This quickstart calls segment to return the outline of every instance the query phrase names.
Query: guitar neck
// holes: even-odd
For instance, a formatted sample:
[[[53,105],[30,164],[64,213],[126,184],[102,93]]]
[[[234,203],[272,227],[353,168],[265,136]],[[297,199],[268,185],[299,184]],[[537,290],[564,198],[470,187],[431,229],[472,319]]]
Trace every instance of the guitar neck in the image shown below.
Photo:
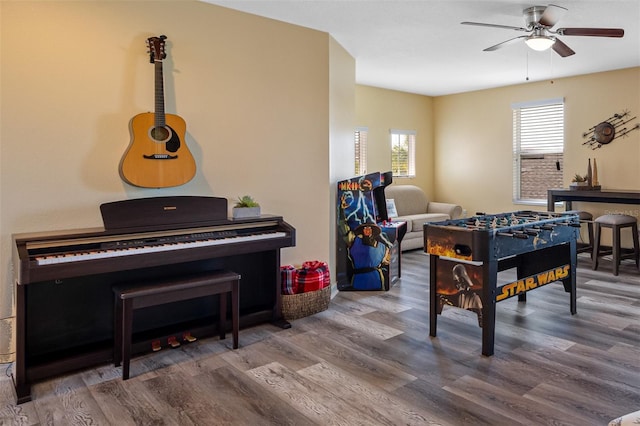
[[[155,70],[155,127],[165,127],[165,108],[164,101],[163,78],[163,60],[154,60]]]

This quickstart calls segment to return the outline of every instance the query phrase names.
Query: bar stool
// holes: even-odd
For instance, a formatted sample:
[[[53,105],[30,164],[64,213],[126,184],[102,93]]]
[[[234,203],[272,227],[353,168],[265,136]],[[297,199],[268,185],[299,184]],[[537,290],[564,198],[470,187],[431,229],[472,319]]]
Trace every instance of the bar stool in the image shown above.
[[[639,241],[637,220],[634,216],[618,214],[609,214],[598,217],[595,221],[595,236],[592,260],[593,258],[592,269],[596,270],[598,266],[598,256],[612,254],[613,259],[613,271],[614,275],[618,276],[620,261],[623,259],[635,259],[636,267],[640,267],[640,245]],[[631,228],[634,247],[632,251],[627,253],[623,252],[620,245],[620,230],[627,227]],[[603,227],[612,229],[612,250],[600,251],[600,242],[601,230]]]
[[[586,211],[575,210],[571,210],[564,213],[578,214],[580,223],[586,223],[588,231],[588,241],[585,243],[577,243],[577,253],[588,252],[590,253],[592,260],[593,258],[594,229],[593,224],[593,215]]]

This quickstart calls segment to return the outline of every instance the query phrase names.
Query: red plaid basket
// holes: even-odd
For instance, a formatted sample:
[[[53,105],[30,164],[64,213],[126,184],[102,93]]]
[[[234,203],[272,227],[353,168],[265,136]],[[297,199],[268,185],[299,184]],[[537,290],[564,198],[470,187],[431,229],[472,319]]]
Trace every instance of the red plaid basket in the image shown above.
[[[329,305],[331,295],[330,274],[328,266],[325,262],[313,261],[308,261],[303,263],[302,267],[296,268],[292,265],[281,266],[282,294],[282,311],[285,319],[290,320],[301,318],[326,310]]]

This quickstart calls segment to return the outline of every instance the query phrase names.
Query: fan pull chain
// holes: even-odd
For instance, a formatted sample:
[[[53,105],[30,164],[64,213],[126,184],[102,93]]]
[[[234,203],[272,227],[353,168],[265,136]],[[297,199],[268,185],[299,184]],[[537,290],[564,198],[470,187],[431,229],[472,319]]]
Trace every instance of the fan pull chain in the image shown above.
[[[553,77],[553,49],[549,49],[549,56],[550,74],[550,84],[554,84]]]

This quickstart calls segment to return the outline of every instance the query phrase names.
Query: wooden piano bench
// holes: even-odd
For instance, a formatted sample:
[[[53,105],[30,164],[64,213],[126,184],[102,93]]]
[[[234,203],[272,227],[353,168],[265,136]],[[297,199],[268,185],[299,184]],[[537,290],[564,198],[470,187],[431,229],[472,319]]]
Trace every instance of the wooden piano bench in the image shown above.
[[[118,286],[113,287],[115,298],[114,309],[114,362],[115,366],[123,365],[122,372],[123,381],[128,379],[131,355],[133,320],[134,310],[213,295],[219,295],[219,327],[220,339],[225,339],[227,300],[227,295],[231,294],[231,309],[233,344],[234,349],[238,349],[239,319],[239,284],[241,276],[235,272],[225,271],[212,271],[210,272],[151,282],[136,285]]]

